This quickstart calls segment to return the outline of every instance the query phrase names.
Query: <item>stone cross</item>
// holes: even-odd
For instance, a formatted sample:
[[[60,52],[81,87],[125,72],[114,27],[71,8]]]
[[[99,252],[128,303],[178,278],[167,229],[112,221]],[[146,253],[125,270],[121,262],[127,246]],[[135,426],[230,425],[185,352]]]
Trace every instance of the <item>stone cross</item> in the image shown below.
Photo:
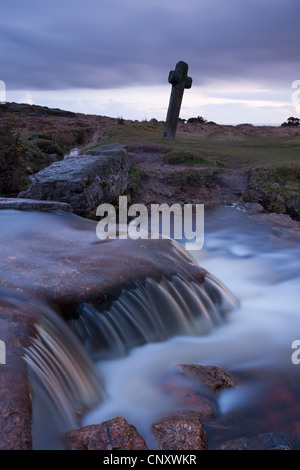
[[[181,61],[176,64],[176,70],[170,71],[168,80],[172,85],[172,89],[170,98],[168,111],[165,126],[164,138],[165,137],[175,138],[178,120],[183,96],[184,90],[191,88],[192,84],[192,78],[187,76],[188,68],[188,64],[182,61]]]

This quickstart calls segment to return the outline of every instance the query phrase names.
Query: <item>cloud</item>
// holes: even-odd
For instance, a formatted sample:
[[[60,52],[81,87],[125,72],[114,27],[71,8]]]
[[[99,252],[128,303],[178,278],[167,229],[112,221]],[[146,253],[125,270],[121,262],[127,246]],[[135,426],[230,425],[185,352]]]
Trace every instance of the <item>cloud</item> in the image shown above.
[[[299,11],[299,0],[229,0],[225,2],[218,0],[188,0],[184,2],[177,0],[101,0],[53,0],[49,3],[35,0],[11,0],[1,6],[0,37],[2,46],[0,54],[2,78],[10,89],[47,90],[78,88],[93,88],[106,89],[140,85],[158,85],[166,83],[170,68],[174,68],[178,60],[188,61],[195,86],[205,84],[214,79],[225,80],[252,79],[258,82],[290,85],[292,81],[298,79]]]

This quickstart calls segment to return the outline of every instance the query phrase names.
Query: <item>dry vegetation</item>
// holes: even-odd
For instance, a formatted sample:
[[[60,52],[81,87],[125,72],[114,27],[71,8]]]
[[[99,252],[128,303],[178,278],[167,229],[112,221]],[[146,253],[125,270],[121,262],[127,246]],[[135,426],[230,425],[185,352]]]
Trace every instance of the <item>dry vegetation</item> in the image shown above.
[[[249,188],[243,195],[244,200],[260,202],[270,210],[289,213],[295,218],[299,218],[300,195],[300,126],[254,126],[250,124],[243,124],[236,126],[228,126],[204,122],[179,122],[176,139],[163,139],[164,123],[155,120],[139,122],[100,116],[77,114],[61,110],[23,104],[8,103],[0,106],[1,157],[0,162],[1,168],[0,191],[1,195],[15,195],[30,183],[29,176],[51,163],[55,159],[60,159],[71,148],[78,147],[83,150],[90,147],[117,142],[126,144],[130,154],[141,156],[133,164],[131,172],[131,195],[136,196],[139,189],[154,191],[156,185],[176,197],[182,197],[193,188],[193,197],[197,197],[197,190],[201,199],[211,198],[216,190],[218,177],[223,172],[246,172],[249,176]],[[180,187],[181,193],[176,192],[176,187]]]

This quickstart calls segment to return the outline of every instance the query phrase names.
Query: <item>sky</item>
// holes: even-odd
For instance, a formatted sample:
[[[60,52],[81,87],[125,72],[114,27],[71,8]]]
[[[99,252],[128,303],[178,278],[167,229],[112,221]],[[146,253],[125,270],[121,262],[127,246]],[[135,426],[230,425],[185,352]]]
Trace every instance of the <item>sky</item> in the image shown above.
[[[1,0],[0,27],[0,99],[12,102],[36,104],[79,112],[135,120],[152,119],[165,120],[171,88],[168,79],[169,73],[180,59],[189,65],[189,75],[193,80],[192,89],[185,90],[180,115],[184,119],[200,116],[220,124],[280,124],[291,116],[300,117],[300,69],[299,65],[300,26],[300,0],[50,0]]]

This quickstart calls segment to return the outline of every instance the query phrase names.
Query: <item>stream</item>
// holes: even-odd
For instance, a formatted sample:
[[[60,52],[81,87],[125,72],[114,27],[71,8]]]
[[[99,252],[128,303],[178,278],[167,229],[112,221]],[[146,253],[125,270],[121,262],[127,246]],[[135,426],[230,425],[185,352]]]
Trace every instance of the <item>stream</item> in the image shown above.
[[[96,424],[121,415],[135,426],[151,448],[155,448],[150,427],[156,421],[182,406],[159,386],[179,364],[193,364],[219,366],[236,378],[239,386],[224,391],[214,399],[218,414],[214,419],[204,422],[210,448],[232,439],[277,431],[300,435],[300,365],[292,363],[293,342],[300,339],[300,232],[259,220],[235,207],[205,207],[204,247],[200,250],[191,252],[193,263],[177,246],[157,244],[150,250],[138,252],[136,241],[122,240],[98,241],[95,230],[96,222],[66,213],[45,213],[5,210],[1,211],[2,285],[19,295],[29,295],[37,300],[43,320],[38,327],[38,337],[27,350],[25,356],[33,392],[33,444],[35,449],[64,449],[64,432],[76,426],[77,405],[82,402],[93,407],[83,415],[82,425]],[[108,279],[112,287],[118,276],[124,285],[133,274],[133,268],[138,270],[150,266],[153,272],[164,273],[178,266],[178,275],[169,280],[151,280],[130,290],[124,289],[116,302],[97,313],[97,303],[84,303],[85,297],[96,298],[104,293]],[[78,319],[69,320],[70,328],[47,303],[47,299],[59,300],[73,319],[73,303],[81,307],[75,311]],[[199,265],[210,273],[202,285],[188,279],[193,266]],[[35,300],[30,300],[27,306],[35,306]],[[185,240],[179,240],[180,246],[185,247]]]
[[[134,424],[147,441],[151,442],[151,424],[178,408],[178,404],[157,388],[158,380],[179,364],[215,365],[243,378],[239,387],[223,392],[218,399],[220,419],[207,426],[212,442],[221,442],[231,438],[256,435],[262,432],[278,431],[296,433],[300,423],[299,389],[300,367],[291,362],[293,340],[300,339],[300,234],[286,231],[269,223],[257,221],[247,214],[233,207],[216,207],[205,211],[205,243],[202,249],[192,254],[200,265],[219,278],[230,289],[240,302],[239,308],[229,313],[224,324],[203,336],[178,336],[161,343],[149,344],[132,350],[127,357],[115,360],[99,361],[97,366],[105,383],[108,397],[105,402],[85,417],[84,424],[93,424],[118,416],[124,416],[130,423]],[[287,389],[281,393],[277,385],[283,381]]]

